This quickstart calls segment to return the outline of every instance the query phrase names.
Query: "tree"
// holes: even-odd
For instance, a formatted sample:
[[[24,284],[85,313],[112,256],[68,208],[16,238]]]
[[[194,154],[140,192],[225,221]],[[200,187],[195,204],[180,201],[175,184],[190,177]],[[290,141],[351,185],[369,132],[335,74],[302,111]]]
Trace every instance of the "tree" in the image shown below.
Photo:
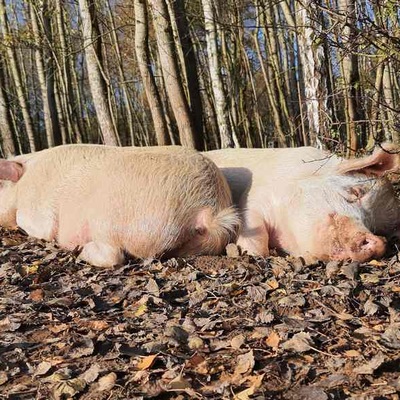
[[[118,145],[118,136],[113,122],[110,108],[107,100],[106,85],[102,72],[101,42],[100,41],[101,36],[98,27],[96,17],[95,1],[91,0],[79,0],[79,6],[81,18],[82,30],[88,76],[92,98],[105,144],[110,145]]]
[[[185,95],[180,77],[181,75],[179,68],[177,57],[176,50],[171,28],[171,23],[168,12],[168,8],[165,0],[149,0],[151,8],[157,41],[157,46],[166,89],[168,96],[178,128],[181,142],[182,145],[201,150],[203,146],[202,139],[196,131],[190,111],[188,101]]]
[[[152,116],[158,145],[165,145],[170,143],[168,135],[168,129],[160,96],[151,67],[151,60],[148,42],[149,31],[148,28],[148,17],[146,0],[135,0],[134,4],[135,10],[135,48],[138,64],[147,98]]]

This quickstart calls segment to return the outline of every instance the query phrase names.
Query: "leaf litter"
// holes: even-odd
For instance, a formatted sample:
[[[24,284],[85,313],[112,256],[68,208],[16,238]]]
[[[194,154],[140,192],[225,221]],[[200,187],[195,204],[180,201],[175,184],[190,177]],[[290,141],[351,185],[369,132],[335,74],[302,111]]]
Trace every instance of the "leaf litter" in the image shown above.
[[[0,257],[0,399],[198,399],[398,399],[400,394],[400,262],[397,254],[383,260],[366,263],[319,263],[309,266],[303,260],[290,257],[255,258],[241,253],[233,246],[228,247],[228,256],[213,257],[204,256],[185,259],[132,261],[126,265],[109,269],[94,268],[76,260],[76,254],[61,250],[54,244],[28,238],[23,232],[1,230]]]

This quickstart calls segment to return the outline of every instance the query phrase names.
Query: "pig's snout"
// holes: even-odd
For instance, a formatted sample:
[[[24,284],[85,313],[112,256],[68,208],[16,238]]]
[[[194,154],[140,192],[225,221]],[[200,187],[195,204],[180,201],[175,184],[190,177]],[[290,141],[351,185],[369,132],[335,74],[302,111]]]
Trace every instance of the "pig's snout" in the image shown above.
[[[321,248],[327,251],[322,259],[329,260],[346,260],[350,259],[354,261],[363,262],[368,261],[374,258],[378,258],[383,256],[386,250],[386,239],[376,235],[360,226],[350,217],[336,214],[332,214],[326,222],[322,225],[318,231],[318,241],[321,245]]]
[[[383,256],[386,250],[386,239],[382,237],[377,236],[369,232],[363,233],[356,243],[354,254],[351,258],[356,261],[366,261],[372,258],[378,258]],[[357,255],[359,255],[359,259],[357,259]]]

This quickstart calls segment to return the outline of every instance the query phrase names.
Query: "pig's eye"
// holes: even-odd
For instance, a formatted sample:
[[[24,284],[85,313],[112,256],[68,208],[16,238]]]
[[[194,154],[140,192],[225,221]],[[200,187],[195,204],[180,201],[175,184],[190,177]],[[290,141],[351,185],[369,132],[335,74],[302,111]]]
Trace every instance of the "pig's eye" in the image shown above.
[[[345,198],[347,202],[352,203],[359,201],[365,194],[366,193],[365,189],[359,186],[355,186],[348,189],[347,189]]]

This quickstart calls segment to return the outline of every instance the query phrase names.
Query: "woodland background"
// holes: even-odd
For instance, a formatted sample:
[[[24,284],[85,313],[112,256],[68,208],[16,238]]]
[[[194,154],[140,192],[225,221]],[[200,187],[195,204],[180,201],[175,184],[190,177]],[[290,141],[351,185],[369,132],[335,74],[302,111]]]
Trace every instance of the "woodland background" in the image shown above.
[[[64,143],[104,143],[112,145],[146,145],[181,144],[201,150],[232,146],[255,147],[318,145],[350,153],[371,147],[375,140],[400,142],[400,9],[396,0],[261,0],[257,1],[235,0],[84,0],[70,1],[48,0],[0,0],[0,131],[2,156],[32,151]]]

